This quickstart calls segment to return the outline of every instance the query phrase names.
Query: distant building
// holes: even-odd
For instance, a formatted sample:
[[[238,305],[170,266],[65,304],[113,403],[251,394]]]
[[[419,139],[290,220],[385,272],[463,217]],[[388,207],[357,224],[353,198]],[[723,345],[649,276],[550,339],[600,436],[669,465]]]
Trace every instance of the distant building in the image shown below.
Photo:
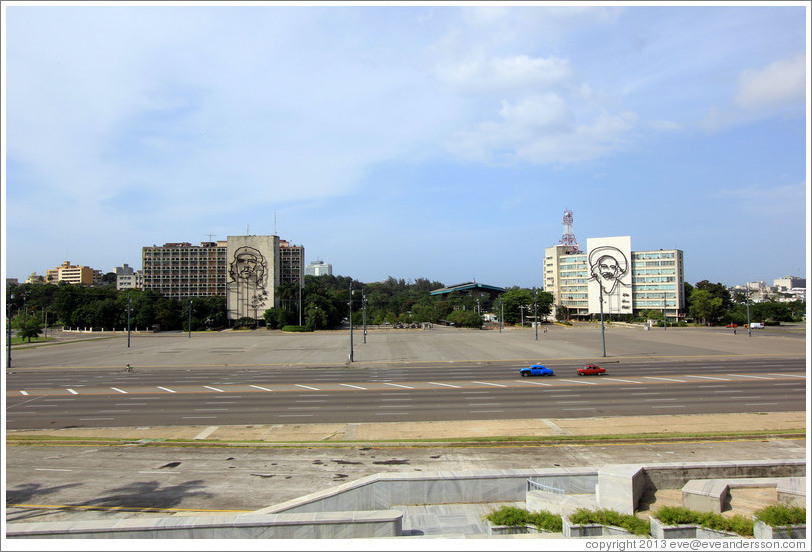
[[[474,281],[448,286],[434,290],[430,292],[431,296],[447,295],[454,292],[459,292],[476,299],[487,297],[491,300],[495,298],[500,294],[505,292],[506,290],[500,287],[478,283]]]
[[[226,298],[227,318],[231,320],[245,317],[261,319],[266,309],[276,306],[276,288],[283,282],[298,282],[302,277],[304,270],[304,247],[292,244],[273,235],[228,236],[226,241],[202,242],[198,247],[186,242],[165,244],[161,246],[144,247],[142,251],[143,289],[154,289],[166,297],[182,299],[198,297],[219,296]]]
[[[56,284],[60,282],[65,282],[70,284],[93,285],[101,282],[101,271],[95,270],[90,267],[75,265],[71,265],[69,261],[66,261],[56,268],[47,270],[45,280],[51,284]]]
[[[786,292],[792,289],[802,288],[806,288],[806,282],[805,278],[790,276],[785,276],[783,277],[774,279],[774,286],[777,292]]]
[[[26,284],[44,284],[45,282],[45,277],[37,274],[35,273],[31,273],[25,281]]]
[[[554,314],[557,309],[566,308],[570,316],[589,317],[599,313],[636,315],[648,310],[661,310],[670,321],[685,315],[683,252],[677,249],[642,251],[631,251],[631,236],[588,238],[586,252],[574,251],[565,243],[546,248],[543,266],[544,289],[554,296]]]
[[[136,271],[126,263],[121,267],[115,267],[116,281],[116,290],[129,289],[141,289],[143,286],[143,271]]]
[[[305,272],[306,275],[316,276],[327,275],[332,275],[332,265],[320,260],[309,263],[306,267]]]

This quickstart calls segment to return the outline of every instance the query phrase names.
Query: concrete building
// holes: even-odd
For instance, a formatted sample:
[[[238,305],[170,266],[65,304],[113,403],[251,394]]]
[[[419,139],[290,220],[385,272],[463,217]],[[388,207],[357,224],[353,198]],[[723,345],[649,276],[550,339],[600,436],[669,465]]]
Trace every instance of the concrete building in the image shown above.
[[[26,284],[42,284],[46,283],[45,277],[37,274],[33,273],[27,277],[25,281]]]
[[[61,282],[65,282],[70,284],[93,285],[101,282],[101,271],[92,269],[91,267],[75,265],[71,265],[69,261],[65,261],[59,266],[53,269],[47,270],[45,279],[48,283],[55,284]]]
[[[131,267],[124,263],[123,267],[115,267],[116,281],[116,290],[129,289],[139,289],[143,288],[143,270],[136,271]]]
[[[569,316],[586,317],[601,314],[619,314],[638,315],[647,310],[662,310],[668,320],[676,320],[684,315],[685,306],[684,285],[683,252],[677,249],[645,251],[631,251],[631,236],[592,238],[587,240],[587,251],[583,252],[563,243],[546,248],[543,269],[544,290],[554,295],[553,316],[559,308],[567,308]]]
[[[280,266],[280,283],[295,283],[299,282],[305,273],[304,256],[304,247],[299,245],[291,245],[288,241],[279,239]]]
[[[221,296],[226,298],[228,320],[246,317],[261,319],[266,309],[277,306],[275,288],[284,282],[298,282],[304,273],[304,247],[292,244],[275,236],[253,236],[228,236],[226,241],[202,242],[198,247],[186,242],[165,244],[161,246],[144,247],[142,251],[143,281],[142,288],[157,290],[166,297],[181,299],[212,296]]]
[[[323,261],[319,260],[310,263],[306,266],[305,273],[307,275],[315,276],[328,275],[332,275],[332,266],[330,263],[326,263]]]
[[[167,243],[161,246],[142,247],[143,289],[152,289],[169,298],[189,298],[211,296],[226,296],[226,242],[203,242],[198,246],[194,246],[187,242],[175,243]]]

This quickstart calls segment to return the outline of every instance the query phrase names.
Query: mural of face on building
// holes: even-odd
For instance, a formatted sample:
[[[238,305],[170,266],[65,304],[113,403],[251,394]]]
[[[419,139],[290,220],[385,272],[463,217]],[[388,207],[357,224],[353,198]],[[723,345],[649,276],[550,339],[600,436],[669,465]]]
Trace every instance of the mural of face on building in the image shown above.
[[[257,249],[250,247],[244,246],[239,248],[235,251],[233,260],[230,266],[229,274],[234,281],[249,281],[255,283],[263,283],[267,265],[264,257]]]
[[[618,285],[623,286],[629,286],[623,279],[628,271],[628,261],[624,253],[617,248],[612,246],[602,246],[594,249],[589,253],[590,274],[601,286],[604,293],[612,293]]]

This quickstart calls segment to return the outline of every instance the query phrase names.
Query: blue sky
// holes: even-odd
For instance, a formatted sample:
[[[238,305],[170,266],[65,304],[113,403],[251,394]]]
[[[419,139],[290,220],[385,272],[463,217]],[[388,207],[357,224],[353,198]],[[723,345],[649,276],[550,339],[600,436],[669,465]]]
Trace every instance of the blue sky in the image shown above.
[[[681,248],[685,253],[685,280],[734,284],[807,273],[809,259],[808,110],[808,2],[768,5],[611,4],[555,6],[545,4],[324,6],[261,4],[204,6],[186,3],[145,6],[6,3],[4,8],[4,273],[20,280],[68,261],[108,272],[125,263],[141,268],[141,247],[170,242],[199,242],[246,234],[274,234],[305,247],[307,262],[320,259],[333,264],[334,273],[371,283],[388,278],[428,278],[448,285],[472,280],[497,286],[540,286],[543,250],[561,240],[563,210],[573,210],[575,235],[584,248],[588,237],[631,235],[632,250]]]

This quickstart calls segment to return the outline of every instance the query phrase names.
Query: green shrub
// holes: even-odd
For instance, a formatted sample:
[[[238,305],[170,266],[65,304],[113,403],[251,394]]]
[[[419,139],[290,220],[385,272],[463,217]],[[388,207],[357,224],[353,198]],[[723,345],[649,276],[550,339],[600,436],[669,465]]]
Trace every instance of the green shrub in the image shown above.
[[[491,512],[482,517],[495,525],[514,526],[534,525],[540,530],[558,533],[562,532],[562,521],[561,516],[544,510],[532,513],[525,509],[508,506],[503,506],[496,510]]]
[[[579,508],[575,513],[569,516],[571,522],[578,525],[595,524],[620,527],[635,535],[650,535],[650,523],[633,515],[621,514],[615,511],[606,509],[596,510],[590,510],[583,508]]]
[[[290,325],[286,325],[282,327],[282,331],[287,332],[304,332],[313,331],[312,329],[308,329],[307,326]]]
[[[257,320],[253,318],[249,317],[242,317],[237,319],[233,323],[233,328],[236,329],[245,328],[249,328],[254,329],[257,325]]]
[[[802,507],[794,507],[783,504],[774,505],[768,506],[755,512],[754,517],[768,525],[774,528],[805,524],[806,522],[806,509]]]
[[[529,517],[529,522],[535,526],[540,530],[543,530],[548,532],[559,533],[563,531],[563,524],[561,515],[542,510],[534,513],[531,513]]]
[[[515,507],[503,506],[498,509],[484,516],[486,520],[490,521],[493,525],[514,526],[522,526],[528,524],[530,514],[527,510]]]
[[[742,536],[753,536],[753,521],[745,516],[737,515],[730,517],[725,517],[721,515],[707,512],[698,512],[679,507],[662,507],[655,512],[654,516],[663,523],[667,525],[697,525],[704,528],[720,531],[735,533]]]

